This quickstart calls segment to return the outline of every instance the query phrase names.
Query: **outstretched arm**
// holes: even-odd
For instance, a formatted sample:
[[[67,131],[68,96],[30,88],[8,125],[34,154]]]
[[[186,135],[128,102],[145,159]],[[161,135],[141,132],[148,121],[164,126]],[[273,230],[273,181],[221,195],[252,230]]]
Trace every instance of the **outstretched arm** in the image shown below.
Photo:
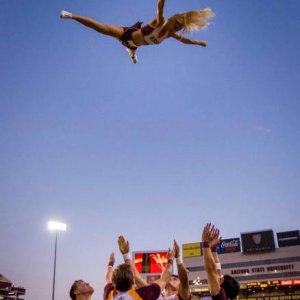
[[[205,269],[207,274],[208,280],[208,285],[211,296],[215,296],[215,295],[219,294],[221,288],[220,284],[220,280],[213,255],[210,248],[211,234],[212,230],[214,230],[214,226],[212,226],[212,228],[210,223],[204,227],[202,234],[203,252]]]
[[[171,35],[172,37],[181,42],[185,44],[198,45],[204,47],[208,46],[207,45],[205,41],[203,40],[196,40],[190,39],[184,36],[177,33],[175,33]]]
[[[112,283],[112,275],[114,270],[113,268],[115,261],[114,254],[113,251],[110,255],[108,264],[107,268],[106,277],[105,275],[106,279],[106,284],[111,283]]]
[[[129,242],[125,240],[124,236],[119,236],[118,241],[119,249],[123,256],[125,263],[129,265],[134,275],[136,284],[139,288],[147,285],[146,281],[142,278],[134,263],[131,259],[129,255],[130,249]]]
[[[183,300],[187,300],[191,299],[191,295],[189,287],[189,282],[186,268],[185,267],[180,256],[180,248],[176,241],[174,240],[175,259],[176,259],[178,273],[180,281],[179,292],[180,296]]]

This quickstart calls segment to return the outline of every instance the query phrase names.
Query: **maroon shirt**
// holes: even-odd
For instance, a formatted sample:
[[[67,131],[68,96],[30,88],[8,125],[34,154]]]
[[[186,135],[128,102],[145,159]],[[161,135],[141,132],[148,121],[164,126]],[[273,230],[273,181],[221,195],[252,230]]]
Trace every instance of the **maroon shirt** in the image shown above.
[[[160,296],[161,290],[158,284],[154,283],[149,285],[136,289],[137,294],[144,300],[155,300]],[[107,300],[109,294],[113,289],[114,291],[114,286],[112,283],[108,283],[104,288],[104,300]]]
[[[219,294],[218,294],[214,296],[212,296],[212,299],[215,300],[228,300],[228,298],[226,294],[224,289],[221,287]]]

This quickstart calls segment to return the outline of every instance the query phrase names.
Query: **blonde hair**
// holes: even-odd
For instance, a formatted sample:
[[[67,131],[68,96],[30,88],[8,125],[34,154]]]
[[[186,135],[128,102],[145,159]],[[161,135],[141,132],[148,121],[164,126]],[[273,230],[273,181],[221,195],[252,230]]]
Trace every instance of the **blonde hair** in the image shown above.
[[[196,30],[203,29],[207,28],[209,24],[209,20],[215,16],[213,12],[210,8],[206,8],[202,10],[200,10],[190,11],[185,13],[177,14],[173,15],[170,19],[173,18],[177,21],[183,26],[183,30],[186,32],[191,32]]]

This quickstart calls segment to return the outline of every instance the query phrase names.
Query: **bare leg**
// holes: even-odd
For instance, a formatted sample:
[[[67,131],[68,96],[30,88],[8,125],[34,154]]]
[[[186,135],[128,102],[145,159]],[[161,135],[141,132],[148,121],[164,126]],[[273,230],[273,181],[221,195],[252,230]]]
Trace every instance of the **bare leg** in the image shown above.
[[[118,39],[123,35],[124,31],[122,27],[121,26],[109,25],[102,23],[99,22],[91,18],[76,15],[72,15],[69,19],[72,19],[82,24],[87,27],[91,28],[102,34],[110,36]]]

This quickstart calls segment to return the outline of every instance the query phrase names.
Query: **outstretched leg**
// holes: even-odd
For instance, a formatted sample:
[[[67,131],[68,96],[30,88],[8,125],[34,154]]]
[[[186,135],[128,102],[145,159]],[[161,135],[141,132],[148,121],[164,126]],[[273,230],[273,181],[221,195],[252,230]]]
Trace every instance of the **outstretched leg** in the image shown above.
[[[91,28],[100,33],[109,36],[119,39],[123,34],[124,32],[123,27],[114,25],[110,25],[102,23],[99,22],[91,18],[77,15],[74,15],[68,12],[64,11],[63,10],[60,14],[61,18],[66,18],[74,20],[82,24],[87,27]]]

